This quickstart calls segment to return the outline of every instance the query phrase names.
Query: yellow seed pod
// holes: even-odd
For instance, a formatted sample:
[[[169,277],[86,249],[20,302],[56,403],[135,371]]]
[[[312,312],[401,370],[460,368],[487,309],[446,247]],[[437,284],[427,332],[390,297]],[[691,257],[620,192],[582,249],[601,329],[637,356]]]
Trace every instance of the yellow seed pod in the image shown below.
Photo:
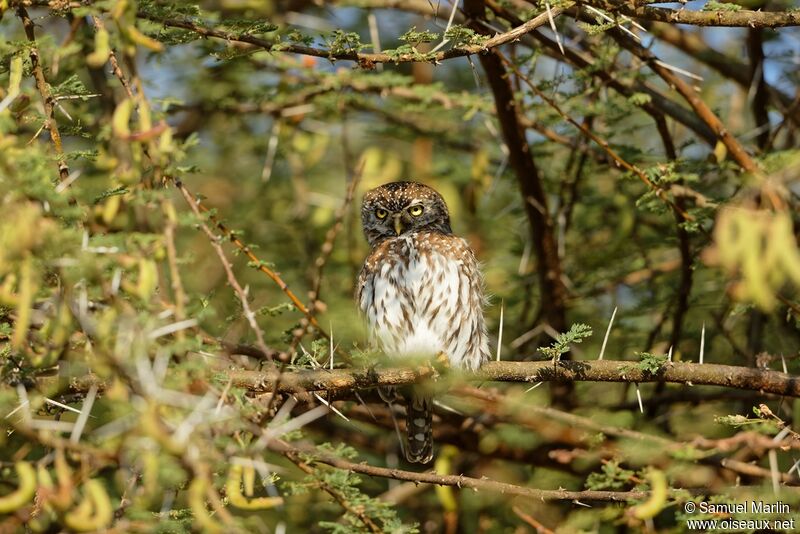
[[[254,493],[255,485],[255,474],[256,476],[255,468],[251,465],[243,466],[243,472],[242,476],[244,489],[244,494],[248,497],[252,497]]]
[[[95,34],[95,50],[86,57],[87,64],[95,68],[99,68],[103,66],[108,59],[111,52],[110,43],[110,36],[108,32],[105,28],[100,28]]]
[[[780,213],[777,217],[774,225],[775,233],[775,241],[779,263],[782,269],[797,287],[800,288],[800,251],[795,240],[793,231],[791,218],[788,213]]]
[[[21,270],[19,289],[18,293],[17,316],[14,329],[11,340],[11,347],[15,350],[20,350],[25,343],[31,318],[33,298],[35,291],[33,279],[33,269],[31,257],[28,254],[23,262]]]
[[[667,490],[668,485],[666,475],[661,471],[653,468],[648,473],[647,477],[651,487],[651,494],[648,500],[632,509],[633,516],[643,520],[653,518],[666,506],[668,493]]]
[[[139,128],[140,132],[146,132],[152,129],[152,123],[151,112],[150,108],[148,104],[144,99],[139,104],[138,110],[139,120]]]
[[[101,482],[93,479],[87,481],[84,487],[84,498],[78,506],[73,510],[64,515],[64,523],[73,530],[80,532],[86,532],[100,530],[109,526],[113,519],[113,511],[110,498]]]
[[[110,12],[111,17],[116,20],[121,18],[124,14],[128,6],[129,2],[126,0],[118,0],[114,4]]]
[[[198,531],[215,534],[224,532],[223,526],[213,519],[206,508],[205,499],[205,495],[209,487],[209,481],[204,477],[195,477],[189,485],[188,496],[188,500],[190,508],[194,514],[194,518]]]
[[[447,475],[452,474],[452,465],[453,459],[458,455],[458,449],[452,445],[444,445],[441,450],[434,465],[434,471],[441,475]],[[457,511],[457,500],[453,488],[449,486],[440,486],[436,485],[434,489],[437,496],[445,512],[453,512]]]
[[[280,497],[264,497],[251,499],[247,499],[242,493],[242,481],[244,476],[245,491],[252,496],[255,476],[255,469],[251,466],[247,466],[246,468],[239,464],[232,464],[230,467],[228,477],[226,484],[226,494],[231,504],[237,508],[250,510],[267,509],[283,504],[283,499]]]
[[[163,154],[168,154],[173,152],[175,148],[173,140],[173,133],[171,127],[167,127],[163,133],[159,136],[158,150]]]
[[[143,489],[142,496],[147,503],[155,502],[155,498],[163,493],[159,485],[159,462],[157,453],[152,450],[148,450],[143,454],[142,461],[142,481]]]
[[[173,224],[177,224],[177,213],[174,205],[172,201],[166,200],[162,206],[164,213],[168,221]]]
[[[155,403],[150,403],[147,410],[142,413],[139,420],[140,426],[144,433],[153,439],[169,453],[178,456],[182,455],[185,451],[185,446],[175,441],[165,428],[160,423],[158,411],[158,407]]]
[[[50,503],[57,509],[61,511],[67,510],[72,503],[73,485],[71,470],[66,460],[63,448],[57,448],[55,454],[55,458],[54,463],[56,476],[58,483],[58,492],[53,496],[51,496]]]
[[[118,212],[121,205],[121,195],[114,195],[107,198],[103,203],[103,207],[101,215],[101,219],[106,225],[110,225],[114,220]]]
[[[0,113],[10,106],[19,94],[23,71],[23,63],[21,55],[16,55],[11,58],[10,64],[9,81],[8,91],[4,98],[0,102]],[[2,91],[0,91],[0,96],[3,96]]]
[[[133,101],[130,99],[124,99],[116,108],[112,117],[112,130],[115,136],[126,140],[130,135],[129,121],[134,105]]]
[[[734,210],[729,209],[725,209],[720,212],[717,222],[714,235],[718,254],[718,260],[722,267],[729,271],[733,271],[738,262],[740,252],[739,229],[738,219],[735,214]]]
[[[15,464],[15,468],[19,482],[18,488],[14,491],[4,496],[0,497],[0,514],[15,512],[32,501],[36,490],[36,472],[29,462],[20,461]]]
[[[727,155],[727,147],[722,141],[718,141],[715,146],[713,153],[715,159],[717,163],[723,162]]]
[[[128,38],[134,43],[142,46],[154,52],[162,52],[164,49],[164,45],[160,42],[140,32],[133,24],[125,26],[124,30]]]
[[[145,301],[149,300],[158,285],[158,272],[156,263],[154,261],[142,258],[139,262],[139,276],[136,291],[138,297]]]

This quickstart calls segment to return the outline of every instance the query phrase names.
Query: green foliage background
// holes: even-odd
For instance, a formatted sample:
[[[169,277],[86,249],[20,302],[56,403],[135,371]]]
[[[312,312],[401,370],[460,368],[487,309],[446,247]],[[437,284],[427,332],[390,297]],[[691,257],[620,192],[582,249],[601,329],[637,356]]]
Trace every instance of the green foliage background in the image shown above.
[[[358,204],[363,191],[389,181],[412,179],[431,184],[446,197],[457,233],[468,238],[482,262],[490,301],[485,314],[496,341],[503,309],[503,360],[528,360],[565,354],[589,325],[595,334],[570,352],[573,359],[596,359],[613,309],[618,309],[604,357],[658,369],[670,347],[675,360],[697,360],[704,329],[704,362],[797,370],[800,267],[796,236],[799,156],[794,119],[787,119],[769,146],[756,141],[746,88],[657,39],[653,50],[663,59],[703,76],[698,93],[751,152],[763,172],[744,174],[719,143],[709,144],[679,121],[667,121],[678,158],[669,159],[646,106],[654,101],[647,92],[614,92],[597,72],[607,72],[625,86],[646,83],[679,102],[676,94],[608,35],[612,25],[557,19],[565,45],[592,56],[593,64],[580,70],[527,41],[504,47],[517,66],[569,115],[606,141],[621,158],[636,165],[690,217],[678,221],[668,205],[512,75],[528,141],[547,196],[567,293],[566,318],[575,327],[546,349],[557,333],[545,320],[550,303],[541,299],[537,257],[518,183],[499,129],[492,94],[477,58],[458,57],[433,67],[429,50],[442,39],[446,17],[422,17],[412,2],[407,10],[365,9],[356,2],[327,5],[238,2],[100,2],[28,4],[36,42],[26,37],[16,3],[0,2],[0,99],[11,98],[0,116],[0,433],[0,495],[19,497],[19,503],[0,496],[0,529],[158,531],[370,531],[368,521],[387,531],[509,532],[525,528],[504,495],[411,488],[399,499],[399,483],[325,467],[309,456],[293,462],[258,442],[283,401],[232,386],[226,370],[264,368],[264,359],[234,353],[230,345],[256,345],[256,339],[219,258],[198,225],[222,221],[312,310],[343,356],[337,367],[369,363],[364,330],[352,300],[354,282],[367,248],[360,231]],[[525,407],[549,404],[547,386],[530,392],[528,383],[497,388],[507,401],[490,406],[452,394],[442,400],[461,414],[440,413],[443,442],[458,448],[441,454],[436,469],[545,489],[648,489],[648,465],[666,472],[671,488],[709,488],[723,500],[736,478],[698,459],[725,450],[691,443],[739,435],[741,425],[716,424],[715,416],[749,416],[762,397],[695,387],[701,402],[654,403],[638,413],[636,386],[580,383],[571,394],[572,411],[600,425],[628,428],[681,444],[660,446],[548,419],[532,420]],[[328,365],[329,344],[277,286],[223,237],[221,241],[268,348],[287,354],[291,369]],[[397,439],[385,412],[374,420],[355,399],[336,404],[350,420],[331,414],[283,437],[323,446],[323,452],[376,465],[397,466]],[[581,507],[520,501],[542,523],[568,531],[653,527],[620,506]],[[796,95],[798,80],[792,52],[798,32],[765,30],[767,79],[785,94]],[[376,66],[285,52],[287,47],[310,46],[336,55],[372,50],[369,22],[376,16],[385,53],[401,62]],[[255,511],[237,505],[232,465],[255,466],[261,482],[254,498],[282,495],[284,504],[256,500]],[[683,30],[722,50],[744,46],[747,29]],[[449,29],[444,49],[485,43],[484,37],[459,24]],[[164,20],[187,21],[233,35],[237,39],[202,38],[197,31],[163,24]],[[55,114],[49,118],[30,55],[37,52]],[[773,499],[768,479],[745,476],[748,495]],[[654,518],[659,528],[680,530],[683,518],[673,506]],[[769,399],[772,410],[791,426],[797,413],[791,400]],[[174,185],[179,181],[211,211],[196,216]],[[743,459],[771,469],[765,448],[743,450]],[[746,431],[773,437],[780,428],[756,418]],[[526,21],[545,6],[513,3],[509,8]],[[770,104],[770,132],[792,113]],[[686,390],[642,385],[644,399]],[[47,131],[54,118],[64,143],[60,154]],[[794,460],[791,451],[778,454],[779,470],[786,474]],[[310,408],[305,403],[279,411],[279,417],[294,417]],[[271,52],[243,42],[250,37],[270,42]],[[345,201],[350,181],[358,180],[352,204]],[[113,73],[108,52],[113,51],[123,77]],[[67,187],[59,177],[59,165],[68,167]],[[82,422],[78,412],[88,405],[92,414]]]

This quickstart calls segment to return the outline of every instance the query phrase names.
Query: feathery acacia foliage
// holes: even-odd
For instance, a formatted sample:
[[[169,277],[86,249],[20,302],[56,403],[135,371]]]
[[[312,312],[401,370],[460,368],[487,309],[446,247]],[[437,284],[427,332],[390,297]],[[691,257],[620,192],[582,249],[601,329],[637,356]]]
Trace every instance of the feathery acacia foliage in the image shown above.
[[[800,94],[795,52],[800,14],[787,2],[711,2],[679,9],[612,0],[538,2],[339,0],[329,3],[0,0],[0,531],[504,532],[531,527],[541,532],[603,531],[618,528],[683,531],[688,520],[716,517],[690,511],[689,503],[787,502],[791,509],[736,519],[793,520],[800,502],[795,461],[800,333],[800,252],[797,245]],[[377,367],[352,301],[352,285],[366,251],[356,208],[364,189],[402,178],[429,182],[448,199],[457,233],[467,236],[482,262],[492,301],[485,312],[503,358],[471,377],[431,367]],[[435,440],[441,447],[431,473],[399,464],[396,415],[378,399],[374,386],[407,384],[423,378],[448,384],[435,412]]]

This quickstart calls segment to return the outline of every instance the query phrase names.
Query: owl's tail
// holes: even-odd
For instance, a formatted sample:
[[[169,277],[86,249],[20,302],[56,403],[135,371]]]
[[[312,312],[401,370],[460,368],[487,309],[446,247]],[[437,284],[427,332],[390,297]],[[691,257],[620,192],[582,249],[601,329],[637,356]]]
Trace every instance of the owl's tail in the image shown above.
[[[414,463],[420,463],[424,464],[430,462],[433,456],[432,413],[433,397],[426,391],[413,387],[405,393],[406,407],[406,440],[405,453],[407,461]]]

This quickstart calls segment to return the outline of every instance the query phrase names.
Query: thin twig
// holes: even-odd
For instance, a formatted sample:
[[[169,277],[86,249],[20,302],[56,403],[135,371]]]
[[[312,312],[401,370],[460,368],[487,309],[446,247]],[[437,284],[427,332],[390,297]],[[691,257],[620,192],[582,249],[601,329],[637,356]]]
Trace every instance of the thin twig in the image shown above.
[[[304,453],[314,458],[316,462],[326,464],[341,469],[367,475],[406,481],[494,492],[506,495],[514,495],[539,500],[586,501],[600,501],[625,502],[630,500],[647,498],[650,492],[630,491],[605,491],[587,490],[583,491],[545,490],[514,485],[483,478],[479,479],[460,475],[439,475],[433,472],[420,473],[396,469],[372,466],[364,463],[353,463],[334,456],[300,449],[280,440],[271,440],[268,447],[276,452],[297,458]]]
[[[241,286],[236,278],[231,264],[228,260],[218,238],[204,222],[200,222],[199,226],[209,239],[212,246],[217,254],[226,273],[228,282],[241,302],[245,318],[256,336],[256,341],[258,348],[266,354],[270,354],[269,350],[265,342],[262,331],[255,319],[255,315],[249,305],[247,293]],[[177,181],[176,185],[183,195],[185,199],[196,216],[202,217],[202,210],[198,203],[190,193]]]
[[[542,91],[507,58],[500,51],[495,52],[507,66],[511,68],[528,87],[551,107],[565,120],[577,128],[596,143],[621,167],[634,174],[646,185],[666,204],[686,221],[691,221],[695,219],[678,206],[668,197],[663,189],[652,182],[645,172],[635,165],[628,162],[610,147],[609,143],[595,134],[583,124],[575,120],[562,110],[556,102]]]
[[[174,184],[180,190],[184,197],[193,209],[197,208],[197,214],[205,214],[214,225],[241,251],[251,260],[256,268],[265,274],[276,283],[279,287],[289,298],[294,305],[302,314],[306,316],[311,324],[317,328],[321,335],[327,338],[327,333],[321,328],[316,319],[307,308],[291,290],[278,274],[268,267],[254,254],[250,248],[246,245],[232,232],[222,223],[188,191],[181,181],[175,179]],[[270,354],[264,347],[258,347],[264,350],[264,354]]]
[[[369,68],[378,63],[393,63],[422,62],[437,63],[449,59],[477,54],[517,40],[534,29],[548,22],[549,18],[557,16],[574,4],[567,1],[563,6],[553,7],[549,14],[545,12],[506,32],[494,36],[481,44],[466,45],[439,52],[426,54],[414,53],[392,55],[385,53],[363,53],[355,51],[337,51],[297,44],[281,42],[279,47],[272,41],[245,34],[239,34],[201,25],[191,20],[161,19],[140,11],[136,16],[171,27],[181,28],[205,37],[212,37],[222,39],[226,41],[246,43],[269,51],[307,55],[332,60],[349,60],[356,61],[361,65]]]
[[[34,24],[23,5],[19,5],[17,9],[17,15],[21,19],[27,39],[32,44],[29,48],[29,55],[37,89],[41,96],[45,113],[45,125],[49,132],[56,155],[56,160],[60,181],[66,180],[70,174],[69,168],[65,160],[62,142],[54,112],[54,101],[41,64],[39,52],[34,33]]]

